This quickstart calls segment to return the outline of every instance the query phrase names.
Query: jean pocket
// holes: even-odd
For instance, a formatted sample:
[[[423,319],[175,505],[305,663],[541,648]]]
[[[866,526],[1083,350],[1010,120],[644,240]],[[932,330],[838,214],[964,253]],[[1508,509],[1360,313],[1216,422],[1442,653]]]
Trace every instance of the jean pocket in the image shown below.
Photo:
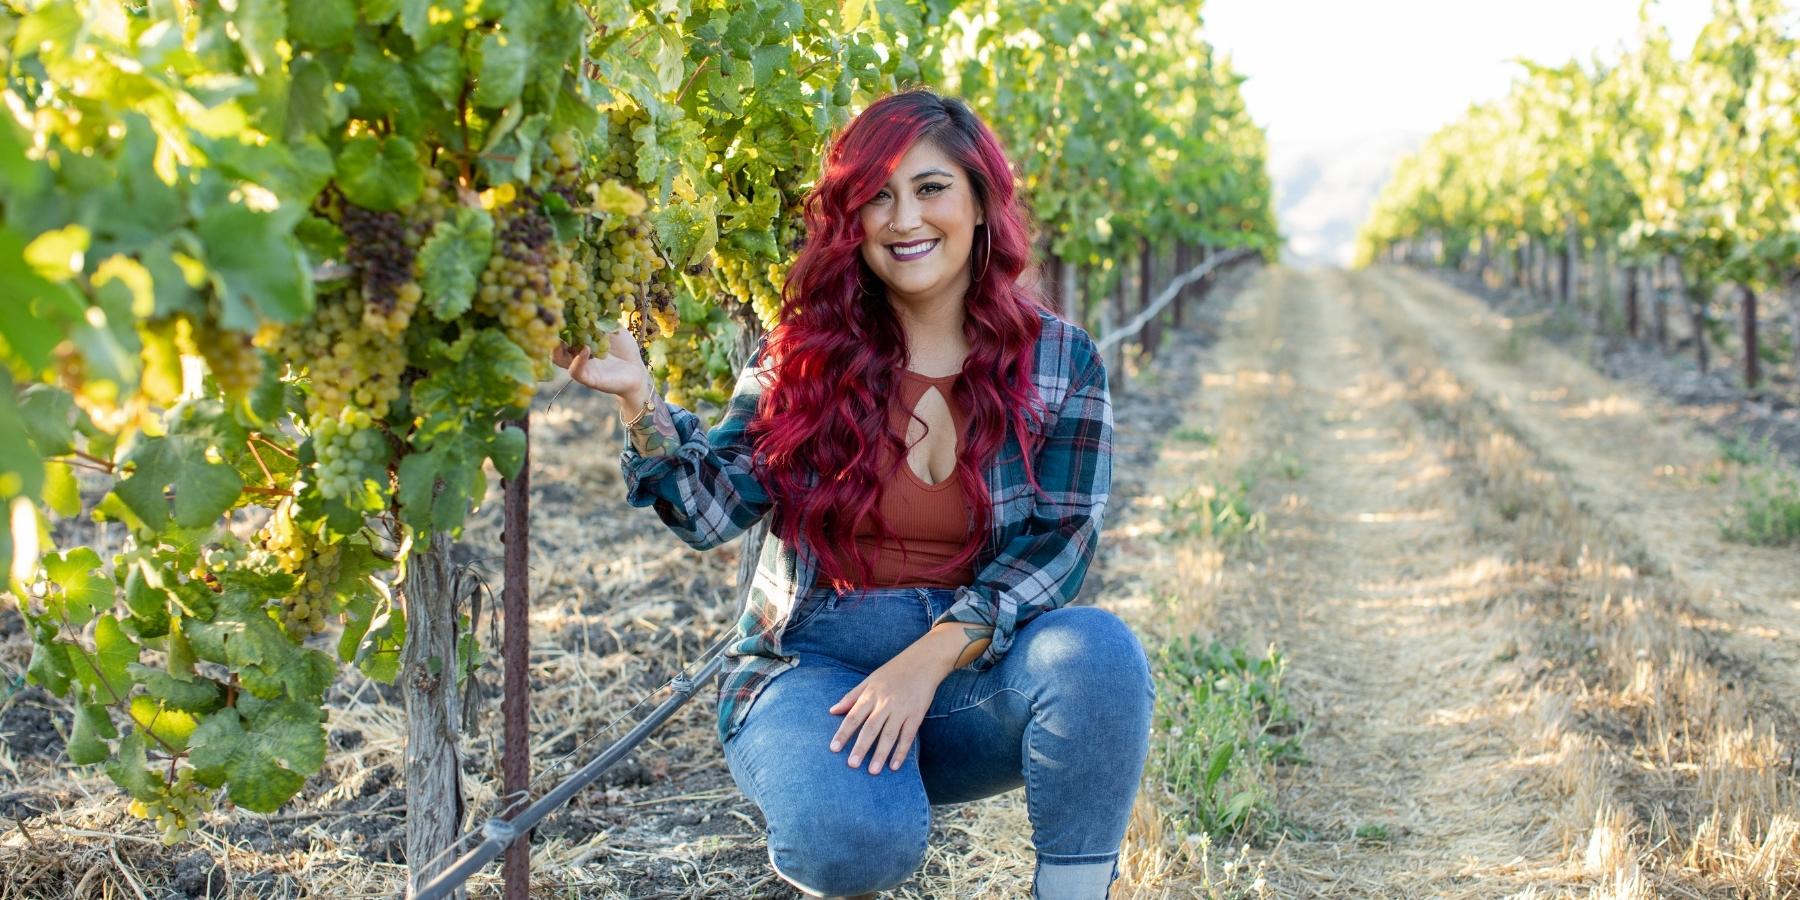
[[[795,609],[789,618],[782,631],[783,638],[789,636],[799,631],[820,617],[831,605],[832,594],[828,592],[815,592],[799,598]]]

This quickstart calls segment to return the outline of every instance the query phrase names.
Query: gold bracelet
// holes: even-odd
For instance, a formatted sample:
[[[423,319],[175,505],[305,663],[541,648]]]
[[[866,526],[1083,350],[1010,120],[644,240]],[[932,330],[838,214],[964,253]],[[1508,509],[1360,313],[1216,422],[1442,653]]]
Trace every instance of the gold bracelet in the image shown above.
[[[628,421],[622,421],[625,428],[630,429],[643,419],[646,414],[653,412],[655,402],[654,391],[647,395],[642,408],[635,417]]]

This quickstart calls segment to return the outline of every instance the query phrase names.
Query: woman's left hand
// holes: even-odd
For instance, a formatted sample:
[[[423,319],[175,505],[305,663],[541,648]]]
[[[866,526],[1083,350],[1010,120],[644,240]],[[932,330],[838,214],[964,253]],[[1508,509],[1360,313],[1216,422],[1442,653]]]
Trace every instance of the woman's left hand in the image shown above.
[[[904,651],[877,669],[830,708],[831,714],[846,716],[829,744],[832,752],[839,752],[852,734],[858,737],[849,752],[848,765],[858,767],[873,744],[873,753],[869,767],[870,775],[879,774],[882,765],[891,752],[891,769],[899,769],[942,680],[945,675],[914,652]]]

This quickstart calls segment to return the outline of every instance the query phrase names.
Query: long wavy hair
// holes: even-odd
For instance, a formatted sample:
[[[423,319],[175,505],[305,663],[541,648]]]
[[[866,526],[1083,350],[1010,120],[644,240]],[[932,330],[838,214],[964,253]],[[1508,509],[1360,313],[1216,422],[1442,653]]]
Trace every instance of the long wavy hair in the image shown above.
[[[783,284],[780,323],[770,333],[764,356],[771,367],[759,411],[749,430],[773,504],[771,529],[784,541],[805,543],[817,552],[821,577],[841,591],[868,577],[872,562],[852,538],[857,524],[872,515],[877,537],[885,543],[893,534],[878,509],[880,490],[906,464],[904,434],[891,426],[890,405],[900,403],[899,372],[909,364],[903,329],[881,282],[860,254],[865,236],[858,211],[880,191],[913,143],[926,139],[966,170],[986,222],[976,227],[970,256],[972,282],[965,298],[964,334],[971,348],[950,398],[966,411],[968,435],[959,454],[955,476],[973,512],[969,545],[932,574],[956,572],[974,559],[991,524],[991,498],[983,475],[1011,432],[1024,452],[1027,479],[1037,491],[1028,428],[1047,414],[1031,378],[1044,298],[1019,280],[1030,264],[1032,228],[1017,200],[1011,166],[994,134],[963,102],[923,89],[907,89],[879,98],[850,122],[829,144],[819,180],[804,201],[806,239]]]

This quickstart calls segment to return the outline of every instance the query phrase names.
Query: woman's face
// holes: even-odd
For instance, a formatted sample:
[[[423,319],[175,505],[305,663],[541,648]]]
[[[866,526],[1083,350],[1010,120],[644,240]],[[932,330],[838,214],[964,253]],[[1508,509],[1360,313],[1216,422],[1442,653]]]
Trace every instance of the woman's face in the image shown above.
[[[929,140],[917,140],[901,159],[888,182],[859,211],[865,236],[860,250],[865,261],[887,287],[890,297],[906,300],[927,300],[941,296],[963,297],[970,283],[973,240],[976,226],[984,220],[967,172]]]

